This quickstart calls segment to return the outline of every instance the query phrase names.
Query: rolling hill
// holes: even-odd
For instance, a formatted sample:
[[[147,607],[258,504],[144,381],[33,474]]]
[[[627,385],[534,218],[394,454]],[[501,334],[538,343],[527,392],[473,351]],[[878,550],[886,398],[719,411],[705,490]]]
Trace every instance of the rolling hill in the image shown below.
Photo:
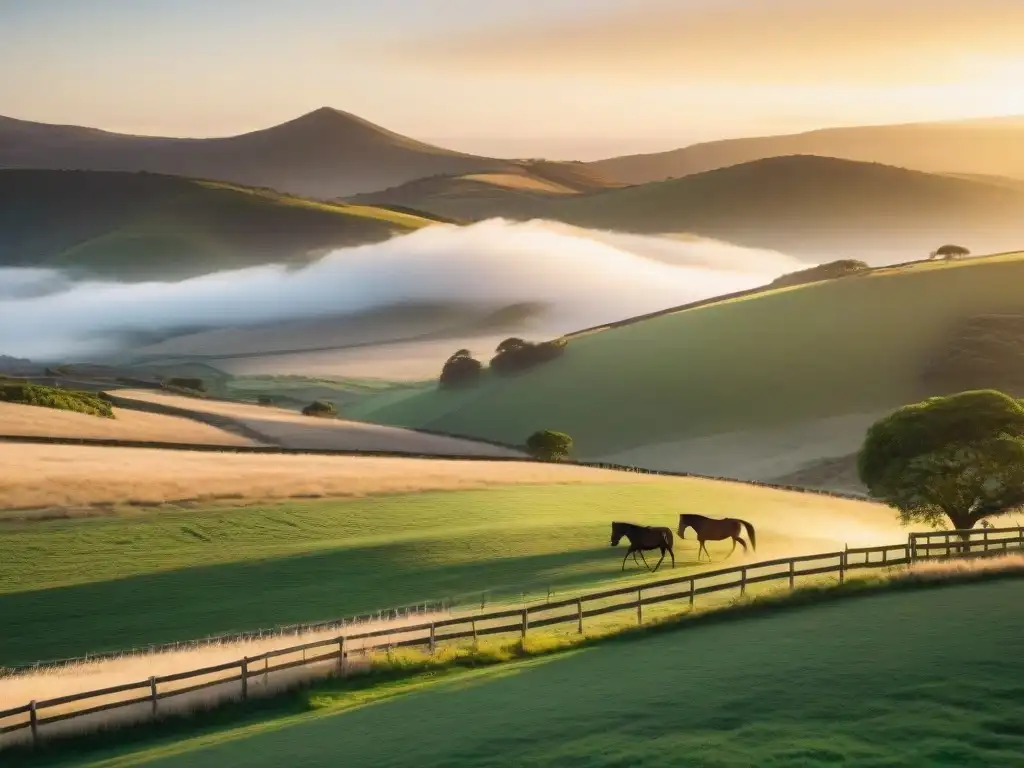
[[[514,378],[487,377],[479,388],[458,392],[424,388],[401,398],[369,398],[348,408],[349,417],[511,442],[542,428],[565,431],[575,439],[577,456],[656,468],[765,480],[790,473],[825,458],[846,456],[859,448],[866,428],[883,412],[923,397],[968,388],[998,387],[1013,391],[1019,354],[1012,354],[992,368],[975,367],[954,381],[927,374],[936,356],[943,356],[965,317],[1009,315],[1007,329],[1023,314],[1024,253],[943,263],[925,263],[879,269],[849,277],[757,293],[572,336],[563,357]]]
[[[118,171],[141,171],[227,181],[250,186],[265,187],[305,196],[328,199],[379,189],[415,179],[440,174],[461,174],[504,170],[508,161],[454,152],[404,137],[346,112],[324,107],[285,123],[261,130],[230,137],[195,139],[123,135],[90,128],[44,124],[0,117],[0,168],[29,168]]]
[[[316,202],[263,190],[221,183],[145,173],[88,171],[0,170],[0,267],[59,267],[81,272],[112,274],[122,279],[182,276],[276,261],[303,262],[314,251],[381,240],[434,223],[428,218],[364,206]]]
[[[624,156],[594,162],[587,164],[603,176],[623,183],[638,184],[698,173],[770,157],[799,154],[820,155],[867,162],[875,162],[935,173],[956,173],[1024,177],[1024,117],[1002,118],[825,129],[788,135],[743,138],[702,143],[666,152]]]
[[[384,190],[356,195],[347,199],[351,203],[410,209],[459,220],[480,220],[496,216],[522,220],[550,216],[550,203],[559,198],[592,193],[623,186],[603,178],[583,163],[563,163],[544,161],[524,161],[511,164],[502,172],[439,176],[415,180]]]
[[[578,177],[571,184],[550,181],[545,169],[523,165],[519,174],[478,174],[417,180],[389,190],[350,198],[351,202],[402,207],[466,221],[498,216],[515,219],[545,218],[591,228],[650,234],[689,233],[753,247],[773,249],[817,262],[843,255],[875,262],[900,262],[931,251],[941,242],[963,242],[977,252],[995,252],[1019,247],[1024,240],[1024,182],[1001,177],[930,174],[881,164],[807,155],[795,155],[763,159],[665,181],[623,186],[594,175]]]
[[[798,155],[764,159],[676,179],[555,201],[549,209],[554,218],[581,226],[649,233],[684,231],[748,246],[774,249],[818,261],[839,254],[875,261],[882,259],[901,261],[929,252],[941,242],[965,242],[976,251],[994,252],[1019,247],[1024,240],[1024,190],[1001,184],[919,172],[876,163],[857,162],[826,157]]]

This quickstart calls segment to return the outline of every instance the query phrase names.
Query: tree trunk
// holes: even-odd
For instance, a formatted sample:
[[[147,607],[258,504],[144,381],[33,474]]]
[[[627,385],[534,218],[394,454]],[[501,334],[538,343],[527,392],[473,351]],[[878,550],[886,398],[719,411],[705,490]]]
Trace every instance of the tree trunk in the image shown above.
[[[948,515],[956,530],[970,530],[974,528],[977,521],[971,518],[971,516],[960,513],[951,513],[947,511]],[[962,556],[970,553],[970,535],[966,533],[958,534],[961,541],[959,552]]]

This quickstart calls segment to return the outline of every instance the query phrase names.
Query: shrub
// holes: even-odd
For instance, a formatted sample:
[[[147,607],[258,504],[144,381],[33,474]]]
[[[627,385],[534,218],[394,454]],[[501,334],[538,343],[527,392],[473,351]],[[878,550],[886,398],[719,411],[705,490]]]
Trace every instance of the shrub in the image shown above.
[[[563,354],[568,342],[564,338],[538,343],[527,342],[517,337],[511,337],[501,342],[496,349],[496,354],[490,362],[490,368],[499,375],[511,375],[528,370],[536,366],[558,358]]]
[[[106,418],[115,418],[111,404],[99,396],[90,393],[38,385],[22,381],[0,381],[0,401],[57,409]]]
[[[471,356],[470,350],[462,349],[451,356],[446,362],[442,370],[439,380],[439,388],[450,389],[471,387],[478,385],[482,369],[482,364]]]
[[[547,461],[558,461],[567,457],[572,449],[573,441],[567,434],[549,430],[534,432],[527,440],[526,444],[527,452],[536,459]]]
[[[783,275],[773,281],[770,285],[776,287],[790,286],[806,283],[838,278],[854,274],[861,273],[870,269],[867,263],[859,260],[845,259],[827,263]]]
[[[323,401],[317,400],[302,409],[302,414],[307,416],[325,418],[333,418],[338,416],[336,407],[331,403]]]

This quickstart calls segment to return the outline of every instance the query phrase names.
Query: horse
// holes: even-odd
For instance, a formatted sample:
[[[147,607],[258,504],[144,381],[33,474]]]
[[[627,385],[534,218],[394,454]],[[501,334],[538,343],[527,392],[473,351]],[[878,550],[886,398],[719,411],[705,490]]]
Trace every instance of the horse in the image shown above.
[[[746,528],[750,538],[751,547],[756,551],[756,540],[754,527],[747,521],[731,518],[716,519],[696,514],[680,514],[679,519],[678,535],[684,539],[686,527],[694,527],[700,545],[698,551],[698,561],[702,551],[708,555],[709,561],[711,557],[706,547],[706,540],[722,540],[732,537],[734,546],[727,557],[731,556],[735,550],[737,541],[747,552],[747,544],[740,535],[741,531],[741,526]]]
[[[611,533],[611,546],[616,547],[624,536],[628,539],[630,545],[622,562],[622,570],[624,570],[626,559],[632,554],[635,563],[639,564],[636,560],[636,553],[640,553],[646,567],[651,570],[643,554],[645,550],[660,549],[661,557],[652,572],[657,571],[664,558],[666,551],[670,554],[673,569],[675,565],[673,546],[673,536],[670,528],[644,526],[623,522],[613,522]]]

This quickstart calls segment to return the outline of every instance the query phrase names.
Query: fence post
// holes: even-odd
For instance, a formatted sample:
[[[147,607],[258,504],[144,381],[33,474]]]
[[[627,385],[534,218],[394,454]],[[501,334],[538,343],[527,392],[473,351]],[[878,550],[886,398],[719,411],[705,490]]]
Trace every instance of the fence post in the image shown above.
[[[265,653],[264,658],[264,686],[266,690],[269,684],[268,681],[269,669],[268,671],[269,663],[269,658]]]
[[[642,605],[642,588],[638,588],[637,609],[637,618],[638,624],[643,624]]]
[[[33,700],[30,703],[30,721],[32,740],[34,747],[38,745],[38,716],[36,702],[37,701]]]
[[[839,581],[842,585],[845,581],[845,574],[846,562],[847,556],[845,548],[844,551],[840,553],[839,574]],[[844,546],[848,549],[848,544]]]
[[[983,539],[984,551],[986,554],[989,550],[988,530],[984,528],[983,535]]]
[[[908,564],[913,564],[916,558],[916,554],[914,546],[914,537],[913,533],[908,534],[907,547],[907,557],[906,557]]]
[[[694,608],[695,602],[695,581],[692,577],[690,580],[689,603],[691,610]]]
[[[747,568],[743,567],[741,570],[741,575],[740,592],[741,596],[745,595],[746,590],[747,574]]]
[[[435,625],[433,622],[430,624],[429,645],[429,651],[432,656],[435,652],[436,644]]]
[[[795,589],[795,560],[791,559],[789,563],[789,587],[791,590]]]
[[[529,619],[528,618],[528,609],[524,608],[522,611],[522,639],[524,643],[527,636]]]
[[[241,672],[242,694],[243,701],[248,698],[248,672],[247,668],[248,662],[248,658],[246,655],[241,662]]]
[[[883,548],[882,553],[882,563],[883,565],[887,564],[887,554],[888,550]]]
[[[152,709],[152,713],[154,720],[157,716],[158,699],[157,694],[157,684],[155,676],[151,676],[149,681],[150,683]]]
[[[476,620],[475,618],[471,620],[473,639],[474,648],[478,645],[478,636],[477,631]]]
[[[345,637],[343,634],[339,639],[339,647],[338,670],[340,676],[345,677],[347,670],[347,664],[345,642]]]
[[[579,634],[583,634],[584,630],[583,625],[583,616],[582,599],[578,598],[576,602],[577,606],[578,632]]]

